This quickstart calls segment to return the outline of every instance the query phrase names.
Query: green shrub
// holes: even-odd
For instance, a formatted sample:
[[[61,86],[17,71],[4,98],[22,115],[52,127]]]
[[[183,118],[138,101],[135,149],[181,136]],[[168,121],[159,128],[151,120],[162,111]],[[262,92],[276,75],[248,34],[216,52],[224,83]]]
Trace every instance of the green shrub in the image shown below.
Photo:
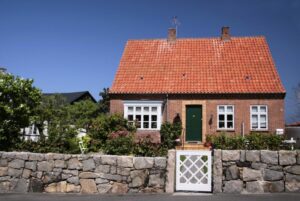
[[[106,152],[104,153],[115,155],[128,155],[132,153],[133,152],[134,142],[133,135],[127,131],[117,131],[112,133],[111,133],[107,140],[103,149]]]
[[[175,148],[177,142],[175,140],[179,138],[181,134],[182,128],[181,124],[179,123],[173,123],[166,122],[161,125],[160,136],[161,134],[161,142],[162,146],[167,147],[165,148],[171,149]]]
[[[232,150],[237,149],[258,150],[265,149],[274,150],[278,150],[282,148],[282,141],[284,140],[283,137],[276,135],[260,133],[252,133],[243,137],[239,135],[231,135],[224,133],[220,133],[222,134],[210,135],[206,136],[206,141],[212,143],[214,148],[219,149],[225,149]]]
[[[150,137],[149,136],[147,137],[142,139],[138,141],[140,142],[135,143],[133,153],[136,156],[145,156],[149,157],[162,156],[166,156],[168,151],[168,148],[160,144],[154,143],[152,142]]]

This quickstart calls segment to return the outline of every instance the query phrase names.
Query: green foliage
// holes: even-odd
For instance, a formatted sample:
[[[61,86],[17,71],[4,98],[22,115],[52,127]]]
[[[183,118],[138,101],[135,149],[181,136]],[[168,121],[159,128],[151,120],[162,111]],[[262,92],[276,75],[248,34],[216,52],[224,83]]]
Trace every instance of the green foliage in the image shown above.
[[[239,135],[229,135],[225,133],[222,133],[218,135],[209,135],[206,137],[206,141],[212,143],[214,148],[219,149],[223,149],[232,150],[237,149],[258,150],[266,149],[273,150],[278,150],[282,148],[282,141],[284,140],[283,137],[277,135],[260,133],[252,133],[243,137]]]
[[[103,148],[103,149],[107,154],[120,155],[128,155],[132,153],[134,145],[134,138],[132,134],[127,131],[120,131],[110,134],[110,135]]]
[[[19,141],[19,135],[20,129],[28,126],[35,117],[35,108],[39,105],[41,98],[41,92],[37,88],[33,87],[33,80],[28,79],[24,79],[8,74],[4,74],[0,73],[0,144],[1,150],[9,150],[13,148],[15,144]]]
[[[110,101],[109,92],[109,88],[103,88],[103,91],[98,94],[102,97],[99,102],[99,109],[101,113],[108,113],[110,109]]]
[[[160,135],[161,133],[161,140],[162,146],[167,147],[165,148],[171,149],[175,148],[176,144],[176,142],[175,140],[179,138],[181,134],[182,128],[181,124],[179,123],[173,123],[166,122],[161,125]]]
[[[139,142],[134,145],[133,154],[136,156],[145,156],[149,157],[162,156],[166,156],[168,151],[168,148],[160,144],[154,143],[152,142],[150,137],[148,137],[141,139]]]

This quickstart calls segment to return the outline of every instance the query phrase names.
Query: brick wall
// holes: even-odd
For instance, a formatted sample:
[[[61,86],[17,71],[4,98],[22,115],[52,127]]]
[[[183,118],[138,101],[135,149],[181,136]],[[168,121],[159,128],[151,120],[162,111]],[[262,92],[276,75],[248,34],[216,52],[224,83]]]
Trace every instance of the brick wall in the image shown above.
[[[217,105],[234,105],[234,124],[235,130],[230,132],[237,133],[242,133],[242,124],[244,121],[244,128],[245,134],[250,133],[250,105],[268,105],[268,132],[275,132],[277,128],[284,128],[284,98],[272,98],[264,99],[260,97],[258,98],[241,98],[243,99],[235,98],[208,98],[186,97],[178,97],[174,96],[169,97],[167,102],[165,97],[161,96],[154,96],[152,97],[148,95],[148,100],[163,100],[169,104],[163,107],[163,121],[169,120],[171,123],[178,113],[182,119],[183,103],[184,101],[188,101],[195,100],[204,101],[206,105],[206,115],[206,122],[202,122],[206,125],[206,134],[211,134],[221,132],[217,130]],[[111,99],[111,113],[123,113],[123,105],[121,97],[120,99]],[[142,98],[140,97],[141,96],[130,96],[125,99],[137,100]]]

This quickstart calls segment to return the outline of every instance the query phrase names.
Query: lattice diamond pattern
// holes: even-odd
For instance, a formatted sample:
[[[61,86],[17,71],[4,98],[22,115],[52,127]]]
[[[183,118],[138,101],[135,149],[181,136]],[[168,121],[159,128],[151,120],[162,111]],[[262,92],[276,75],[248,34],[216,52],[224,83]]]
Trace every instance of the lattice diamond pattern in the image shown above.
[[[179,170],[180,170],[179,174],[180,180],[179,178],[180,183],[191,184],[207,184],[208,180],[208,162],[207,158],[202,155],[181,155],[179,165],[180,166]]]

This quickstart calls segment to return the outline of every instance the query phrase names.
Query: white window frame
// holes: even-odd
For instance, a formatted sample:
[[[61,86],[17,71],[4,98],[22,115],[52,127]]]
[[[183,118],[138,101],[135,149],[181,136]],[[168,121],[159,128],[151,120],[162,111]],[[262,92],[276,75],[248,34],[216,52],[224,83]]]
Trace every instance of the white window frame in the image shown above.
[[[252,131],[267,131],[268,129],[268,106],[266,105],[250,105],[250,127]],[[257,115],[258,117],[258,128],[253,128],[252,125],[252,115]],[[261,124],[261,120],[260,116],[262,115],[266,115],[266,128],[261,128],[260,122]],[[261,112],[260,109],[262,107],[266,107],[266,112]],[[252,109],[252,107],[257,107],[258,111],[257,112],[253,112]]]
[[[235,128],[235,120],[234,122],[235,117],[234,113],[235,113],[234,105],[217,105],[217,129],[220,130],[226,130],[233,131]],[[227,115],[230,115],[228,114],[232,114],[233,120],[232,118],[233,127],[231,128],[227,128]],[[220,128],[219,125],[219,114],[223,114],[224,116],[224,128]],[[232,107],[232,112],[228,112],[227,109],[227,107]],[[219,108],[221,107],[224,107],[224,112],[220,112]]]
[[[128,115],[132,114],[133,115],[133,119],[135,122],[136,118],[136,115],[141,115],[141,128],[136,128],[139,130],[160,130],[162,122],[162,107],[163,101],[141,101],[135,100],[137,101],[124,101],[124,118],[127,119],[128,119]],[[149,112],[145,113],[148,115],[149,115],[149,122],[150,128],[144,128],[144,114],[143,107],[149,107]],[[151,128],[151,115],[157,115],[157,128]],[[137,114],[135,108],[137,107],[141,107],[141,112]],[[128,108],[128,107],[132,107],[134,108],[132,113],[129,113]],[[151,111],[151,107],[157,107],[157,111],[155,112]]]

